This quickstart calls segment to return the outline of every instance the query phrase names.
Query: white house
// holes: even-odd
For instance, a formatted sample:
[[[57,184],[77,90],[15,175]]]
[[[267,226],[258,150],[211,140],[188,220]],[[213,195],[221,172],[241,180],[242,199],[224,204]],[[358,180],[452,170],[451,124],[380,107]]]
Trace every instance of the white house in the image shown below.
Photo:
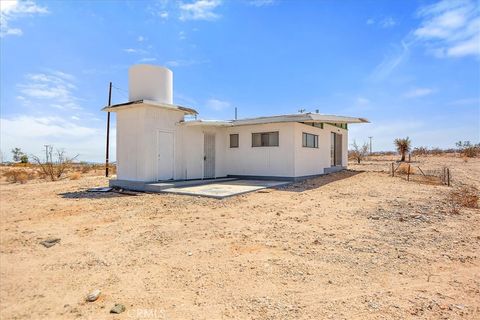
[[[346,168],[347,164],[348,134],[348,124],[369,122],[366,119],[313,113],[303,113],[224,121],[190,120],[197,112],[193,109],[173,104],[173,78],[172,71],[163,67],[147,65],[133,65],[129,71],[129,102],[104,107],[103,111],[116,112],[117,154],[117,179],[110,182],[112,186],[130,187],[144,183],[172,180],[206,179],[224,177],[264,178],[292,180],[331,172]]]

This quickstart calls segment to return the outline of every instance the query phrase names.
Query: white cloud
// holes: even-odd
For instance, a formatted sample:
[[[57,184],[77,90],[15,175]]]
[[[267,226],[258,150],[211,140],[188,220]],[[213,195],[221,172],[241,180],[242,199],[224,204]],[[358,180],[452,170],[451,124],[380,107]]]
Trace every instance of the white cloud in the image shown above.
[[[4,37],[10,35],[14,35],[19,36],[23,34],[23,31],[19,28],[15,28],[9,26],[11,22],[18,19],[22,17],[48,13],[48,9],[44,7],[38,5],[33,1],[2,0],[0,4],[0,37]]]
[[[105,145],[105,127],[95,114],[85,112],[81,105],[85,101],[76,95],[76,79],[73,75],[57,70],[49,70],[42,72],[25,74],[23,81],[15,86],[18,92],[14,92],[17,104],[21,104],[14,109],[21,113],[10,115],[2,115],[0,122],[1,147],[4,156],[8,158],[10,148],[19,147],[28,154],[42,154],[43,145],[50,144],[58,148],[65,148],[70,155],[80,154],[80,159],[90,161],[100,161],[103,157]],[[111,142],[115,142],[114,129]],[[24,106],[24,112],[20,106]]]
[[[132,54],[145,54],[149,53],[145,50],[136,48],[127,48],[122,50],[124,51],[124,52]]]
[[[215,98],[207,100],[206,105],[207,107],[212,109],[216,111],[221,111],[231,106],[231,103],[227,101],[223,101],[218,99],[213,99]]]
[[[371,18],[367,19],[366,22],[367,25],[375,25],[379,26],[383,28],[390,28],[396,25],[397,23],[391,16],[387,16],[377,20],[373,18]]]
[[[151,57],[146,57],[139,60],[140,63],[145,62],[152,62],[157,60],[157,58]]]
[[[388,28],[392,27],[396,25],[396,21],[391,17],[387,17],[380,21],[380,26],[384,28]]]
[[[190,20],[205,20],[210,21],[218,19],[221,16],[213,11],[222,4],[220,0],[197,0],[191,3],[180,3],[179,7],[180,9],[180,15],[179,19],[183,21]]]
[[[470,55],[480,55],[480,35],[471,38],[467,40],[459,42],[454,45],[447,50],[446,53],[447,56],[456,57],[460,57]]]
[[[184,31],[180,31],[179,34],[179,40],[185,40],[186,38],[186,33]]]
[[[21,94],[17,99],[22,101],[25,106],[35,107],[36,106],[49,106],[57,109],[66,110],[78,110],[82,109],[79,105],[79,99],[74,94],[76,87],[73,82],[75,79],[72,75],[59,71],[50,71],[45,73],[34,73],[25,75],[25,81],[22,83],[17,85]]]
[[[158,13],[158,16],[163,19],[165,20],[168,19],[169,15],[168,11],[162,11]]]
[[[366,98],[362,97],[358,97],[356,100],[356,104],[360,106],[365,106],[370,104],[370,100]]]
[[[276,1],[274,0],[251,0],[247,3],[250,5],[258,7],[269,6],[275,4]]]
[[[417,15],[422,19],[421,26],[413,32],[414,36],[428,47],[430,52],[434,53],[438,57],[460,57],[472,55],[476,56],[480,55],[480,12],[478,6],[474,1],[468,0],[450,1],[444,0],[439,2],[419,9]]]
[[[150,14],[156,17],[160,17],[160,18],[164,23],[168,19],[170,15],[169,12],[174,9],[177,3],[172,1],[166,0],[158,0],[154,1],[149,1],[149,4],[146,9]]]
[[[83,124],[78,124],[71,121],[68,117],[50,116],[35,117],[28,115],[18,115],[12,117],[4,118],[0,118],[0,126],[2,141],[2,150],[4,158],[9,158],[10,155],[8,151],[15,147],[18,147],[28,154],[33,154],[42,155],[43,147],[46,144],[54,145],[54,148],[65,149],[71,157],[79,153],[79,159],[89,161],[102,161],[104,153],[105,143],[105,133],[103,128],[90,127]],[[111,154],[115,155],[115,128],[111,132],[111,139],[112,147]]]
[[[385,57],[381,63],[377,66],[370,77],[373,80],[382,80],[388,76],[403,62],[409,57],[411,47],[422,43],[427,49],[427,51],[437,57],[453,57],[476,56],[480,56],[480,10],[472,0],[461,0],[455,1],[443,0],[432,5],[421,7],[417,12],[417,16],[422,19],[420,27],[407,34],[401,42],[401,47],[394,53]]]
[[[143,36],[138,36],[137,39],[138,42],[142,42],[145,41],[145,37]]]
[[[426,96],[431,94],[434,93],[434,90],[430,88],[415,88],[405,93],[404,96],[408,98],[414,98]]]
[[[180,59],[178,60],[170,60],[165,63],[167,65],[165,66],[174,67],[183,67],[195,65],[200,64],[207,63],[210,61],[208,60],[184,60]]]
[[[408,58],[410,54],[410,47],[413,43],[402,41],[400,47],[397,46],[394,50],[395,52],[389,55],[387,55],[379,65],[377,65],[373,72],[370,76],[370,79],[377,81],[382,80],[389,76],[392,72]]]

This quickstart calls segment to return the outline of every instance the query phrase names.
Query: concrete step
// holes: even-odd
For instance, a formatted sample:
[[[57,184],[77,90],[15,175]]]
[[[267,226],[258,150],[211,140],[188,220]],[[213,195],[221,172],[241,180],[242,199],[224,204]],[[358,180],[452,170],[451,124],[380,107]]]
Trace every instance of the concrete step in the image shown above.
[[[340,166],[331,166],[333,167],[325,168],[324,169],[324,173],[327,174],[336,172],[346,169],[346,167]]]

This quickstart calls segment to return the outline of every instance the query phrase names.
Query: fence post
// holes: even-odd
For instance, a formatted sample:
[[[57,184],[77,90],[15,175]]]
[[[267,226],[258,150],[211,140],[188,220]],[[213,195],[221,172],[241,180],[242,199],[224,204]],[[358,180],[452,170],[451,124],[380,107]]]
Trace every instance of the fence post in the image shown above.
[[[448,167],[447,170],[447,186],[450,186],[450,171]]]
[[[410,171],[410,164],[408,165],[407,174],[407,181],[409,181]]]
[[[411,153],[409,153],[408,156],[408,161],[410,164],[411,160]]]
[[[392,177],[394,177],[394,164],[392,161],[391,167]]]

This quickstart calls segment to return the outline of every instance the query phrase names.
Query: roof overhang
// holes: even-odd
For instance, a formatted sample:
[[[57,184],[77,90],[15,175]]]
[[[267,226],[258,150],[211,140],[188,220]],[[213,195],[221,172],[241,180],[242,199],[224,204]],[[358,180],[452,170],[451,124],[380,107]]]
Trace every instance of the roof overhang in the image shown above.
[[[178,105],[162,103],[156,101],[150,100],[137,100],[128,102],[109,106],[105,106],[102,111],[112,112],[116,112],[122,110],[140,106],[151,106],[160,108],[173,110],[183,112],[184,114],[188,114],[195,115],[199,113],[194,109]]]
[[[226,127],[231,126],[233,125],[232,121],[224,120],[192,120],[188,121],[183,121],[179,123],[180,125],[187,126],[201,126],[220,127]]]
[[[294,122],[317,123],[369,123],[368,119],[362,118],[351,117],[331,115],[326,115],[314,113],[306,113],[304,114],[299,114],[285,115],[265,117],[261,117],[248,119],[236,120],[233,121],[233,125],[245,125],[262,124],[271,123]]]

